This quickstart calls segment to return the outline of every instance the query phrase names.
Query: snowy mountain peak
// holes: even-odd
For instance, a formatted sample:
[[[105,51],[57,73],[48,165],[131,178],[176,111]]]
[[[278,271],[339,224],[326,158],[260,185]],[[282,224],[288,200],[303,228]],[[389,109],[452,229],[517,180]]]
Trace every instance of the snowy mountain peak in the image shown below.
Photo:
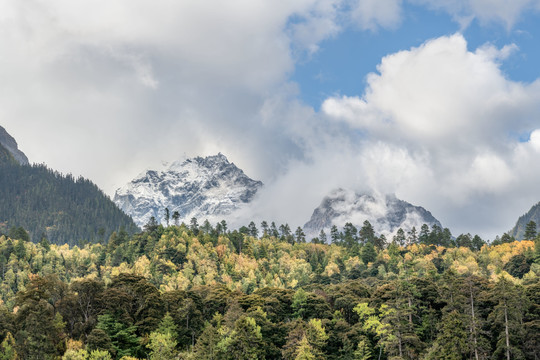
[[[177,210],[180,216],[179,221],[188,223],[193,216],[199,219],[219,220],[224,216],[229,215],[252,200],[258,190],[262,186],[262,182],[253,180],[233,163],[229,162],[226,156],[220,153],[214,156],[190,158],[167,164],[160,170],[148,170],[121,188],[117,190],[114,199],[118,206],[127,213],[131,215],[139,226],[145,225],[153,215],[158,222],[165,222],[164,208],[168,208],[171,215]]]
[[[399,199],[393,194],[386,195],[358,193],[351,190],[341,189],[336,189],[323,199],[319,207],[315,209],[311,218],[304,226],[304,231],[311,236],[317,236],[321,229],[328,233],[330,228],[334,225],[341,229],[348,222],[360,228],[365,220],[369,221],[376,232],[390,238],[401,228],[405,231],[410,231],[414,226],[418,231],[424,223],[430,226],[434,224],[441,226],[440,222],[428,211],[423,208]]]

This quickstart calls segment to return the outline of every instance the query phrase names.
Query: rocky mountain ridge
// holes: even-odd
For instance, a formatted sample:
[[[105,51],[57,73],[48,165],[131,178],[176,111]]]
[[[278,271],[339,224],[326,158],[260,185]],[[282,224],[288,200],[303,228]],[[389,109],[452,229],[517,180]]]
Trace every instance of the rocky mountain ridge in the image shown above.
[[[18,145],[15,139],[0,125],[0,145],[6,149],[20,165],[28,165],[29,161],[25,154],[20,150],[18,149]]]
[[[317,236],[322,229],[328,234],[330,229],[334,224],[341,229],[348,221],[360,229],[365,219],[371,223],[376,233],[383,234],[390,239],[401,227],[405,232],[410,231],[414,226],[418,232],[423,224],[431,226],[435,224],[442,227],[439,221],[427,210],[419,206],[415,206],[392,195],[366,194],[344,189],[336,189],[323,199],[319,207],[315,209],[310,219],[304,226],[304,230],[308,236]]]
[[[233,163],[229,162],[222,153],[213,156],[192,158],[174,162],[161,170],[149,170],[141,174],[127,184],[116,191],[114,201],[123,211],[132,216],[136,223],[140,226],[146,224],[152,216],[160,223],[165,223],[165,208],[168,208],[171,218],[175,211],[179,213],[179,222],[189,223],[191,218],[195,217],[200,221],[205,219],[214,220],[220,220],[251,201],[263,184],[250,178]]]

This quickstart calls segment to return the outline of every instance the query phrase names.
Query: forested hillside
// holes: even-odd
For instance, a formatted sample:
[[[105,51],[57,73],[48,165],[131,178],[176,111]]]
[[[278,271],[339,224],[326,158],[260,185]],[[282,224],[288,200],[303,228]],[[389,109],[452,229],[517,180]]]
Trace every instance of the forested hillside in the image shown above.
[[[531,208],[528,212],[523,215],[519,217],[514,228],[510,232],[511,235],[520,240],[528,237],[527,231],[535,230],[534,232],[538,231],[538,224],[540,224],[540,202],[531,207]],[[533,222],[535,226],[531,227],[531,222]]]
[[[19,165],[8,152],[4,152],[0,145],[0,233],[19,232],[21,227],[28,231],[31,239],[36,243],[45,237],[51,242],[61,244],[66,243],[73,245],[81,241],[88,241],[92,242],[106,240],[113,231],[117,231],[123,226],[130,234],[138,230],[131,218],[125,214],[92,182],[83,178],[75,178],[70,175],[65,176],[42,165]]]
[[[11,153],[4,147],[1,144],[0,146],[0,164],[15,164],[17,163],[15,159]]]
[[[163,227],[151,221],[142,233],[130,236],[124,231],[112,234],[107,244],[87,244],[83,246],[51,245],[45,240],[37,244],[0,236],[0,265],[2,304],[0,308],[0,358],[55,359],[274,359],[538,359],[540,352],[540,240],[515,242],[507,236],[497,240],[497,245],[486,245],[480,238],[465,234],[454,239],[448,230],[423,228],[420,233],[398,234],[389,245],[373,234],[368,223],[359,231],[349,226],[332,234],[334,243],[306,242],[301,230],[292,235],[287,225],[262,224],[260,234],[255,224],[231,232],[224,221],[215,227],[207,223],[201,227],[195,221],[190,225]]]

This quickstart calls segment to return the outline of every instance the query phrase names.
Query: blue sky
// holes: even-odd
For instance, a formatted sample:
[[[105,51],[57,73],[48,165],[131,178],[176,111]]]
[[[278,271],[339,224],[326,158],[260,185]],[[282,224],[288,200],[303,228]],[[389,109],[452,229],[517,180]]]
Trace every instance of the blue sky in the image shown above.
[[[427,40],[460,32],[467,39],[469,48],[473,50],[487,43],[500,47],[509,44],[515,44],[519,49],[514,55],[502,62],[501,68],[508,77],[515,81],[531,82],[540,77],[540,24],[538,13],[533,12],[523,13],[512,27],[508,28],[498,20],[482,24],[479,20],[473,20],[468,26],[463,28],[447,12],[430,10],[418,5],[404,4],[402,19],[399,25],[388,28],[379,27],[373,30],[363,30],[356,28],[350,28],[320,43],[320,50],[313,54],[302,57],[296,66],[291,79],[299,84],[301,99],[315,108],[319,107],[326,98],[337,93],[346,95],[361,94],[365,86],[365,77],[369,72],[374,72],[382,57],[401,50],[419,46]]]
[[[197,1],[150,2],[146,0],[2,0],[0,10],[0,124],[15,137],[31,162],[44,163],[61,172],[85,176],[98,184],[109,195],[147,168],[158,168],[162,161],[174,161],[186,156],[202,156],[223,153],[253,178],[266,183],[246,217],[237,219],[238,225],[248,220],[287,222],[293,227],[304,224],[325,195],[339,187],[380,194],[393,193],[400,198],[426,208],[455,234],[470,232],[490,239],[510,229],[518,217],[540,200],[540,79],[540,0],[526,0],[238,0],[216,3]]]

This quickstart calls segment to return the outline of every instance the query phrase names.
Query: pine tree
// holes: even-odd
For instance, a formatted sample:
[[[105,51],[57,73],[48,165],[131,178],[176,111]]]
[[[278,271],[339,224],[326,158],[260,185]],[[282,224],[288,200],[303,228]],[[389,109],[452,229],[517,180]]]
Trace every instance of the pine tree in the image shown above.
[[[108,336],[116,354],[120,358],[123,356],[136,356],[140,349],[140,341],[136,334],[136,326],[127,326],[123,323],[117,320],[109,314],[108,314],[98,316],[98,323],[95,328],[104,331]]]
[[[368,220],[365,220],[359,232],[359,236],[360,240],[363,244],[370,243],[368,242],[374,243],[375,241],[375,232],[372,225],[371,224]]]
[[[172,215],[172,218],[174,222],[175,226],[179,226],[179,221],[180,215],[178,211],[174,211]]]
[[[316,356],[313,353],[313,349],[308,340],[306,336],[304,336],[300,342],[295,354],[296,355],[295,360],[316,360]]]
[[[393,238],[393,241],[400,246],[404,246],[406,242],[406,238],[404,230],[401,228],[399,228]]]
[[[251,221],[248,226],[249,231],[249,235],[256,238],[258,237],[258,230],[255,223],[252,221]]]
[[[524,236],[524,239],[529,240],[533,240],[536,238],[537,232],[537,224],[533,221],[532,220],[527,223]]]
[[[426,356],[426,360],[436,360],[440,359],[457,360],[467,359],[468,351],[468,335],[465,329],[463,315],[459,314],[456,310],[451,311],[451,312],[444,314],[439,325],[439,333],[434,343]]]
[[[325,232],[324,233],[324,229],[321,229],[321,230],[318,237],[319,241],[319,243],[326,244],[327,240],[327,236]]]
[[[202,333],[199,337],[193,349],[194,359],[209,360],[219,360],[220,356],[219,352],[218,345],[221,340],[221,327],[222,315],[216,313],[213,318],[212,323],[207,322]]]
[[[485,243],[485,242],[479,235],[475,235],[472,240],[472,249],[478,251],[480,250]]]
[[[357,232],[358,234],[357,228],[351,223],[349,222],[345,224],[343,231],[343,235],[344,245],[349,248],[352,248],[358,245],[358,239]]]
[[[91,351],[89,356],[88,359],[89,360],[113,360],[113,359],[108,351],[95,349],[97,350],[95,350]]]
[[[230,335],[230,339],[226,339],[227,347],[227,357],[222,357],[226,359],[234,360],[239,359],[247,359],[251,360],[264,359],[263,346],[263,340],[260,326],[256,323],[255,319],[248,316],[242,316],[235,322],[233,330]]]
[[[273,237],[277,238],[279,237],[279,233],[277,228],[275,222],[272,222],[270,226],[270,235]]]
[[[15,340],[10,332],[9,333],[8,331],[6,336],[0,345],[0,360],[18,360],[20,359],[16,351],[16,345]]]
[[[418,239],[421,244],[429,244],[430,238],[430,230],[428,225],[427,224],[423,224],[421,227],[420,233]]]
[[[305,233],[304,233],[302,228],[299,226],[296,230],[295,232],[296,242],[300,243],[304,243],[306,242]]]
[[[294,311],[293,316],[300,318],[303,318],[305,315],[307,304],[307,293],[301,288],[297,290],[292,299],[292,303],[291,307],[293,311]]]
[[[368,263],[373,262],[375,261],[377,257],[377,253],[373,244],[374,243],[368,242],[362,249],[361,257],[363,262],[367,265]]]
[[[356,349],[353,354],[353,359],[356,360],[368,360],[372,359],[372,351],[371,347],[369,343],[369,339],[365,336],[361,336]]]
[[[506,358],[507,360],[524,358],[519,345],[522,341],[523,331],[522,327],[524,298],[521,289],[505,278],[501,276],[490,293],[491,299],[496,299],[498,303],[489,315],[489,319],[492,325],[492,329],[498,341],[497,341],[493,355],[495,359]]]
[[[412,229],[406,234],[408,235],[407,240],[409,244],[416,244],[418,241],[418,237],[416,227],[413,226]]]
[[[341,244],[341,237],[338,229],[336,225],[333,225],[330,230],[330,234],[331,240],[333,244]]]
[[[177,359],[176,342],[173,335],[170,333],[163,333],[159,331],[155,331],[150,334],[149,338],[150,342],[146,345],[149,350],[150,348],[149,360],[172,360]]]
[[[166,226],[169,227],[170,216],[170,212],[168,208],[166,207],[164,210],[164,215],[166,223]]]
[[[325,347],[329,338],[324,327],[323,327],[321,319],[310,319],[305,333],[308,340],[312,348],[312,352],[316,359],[326,359],[324,352]]]
[[[269,227],[267,222],[266,221],[262,221],[261,224],[261,228],[263,232],[263,237],[267,237],[269,233]]]
[[[419,350],[423,345],[415,331],[415,326],[412,320],[416,310],[416,307],[413,301],[416,292],[415,285],[405,280],[400,280],[392,284],[395,286],[390,290],[391,298],[382,305],[380,309],[382,327],[378,331],[380,338],[380,343],[388,354],[392,356],[398,356],[403,359],[413,359],[417,357]]]
[[[196,218],[194,216],[190,221],[190,229],[196,237],[198,235],[199,231],[199,226]]]

